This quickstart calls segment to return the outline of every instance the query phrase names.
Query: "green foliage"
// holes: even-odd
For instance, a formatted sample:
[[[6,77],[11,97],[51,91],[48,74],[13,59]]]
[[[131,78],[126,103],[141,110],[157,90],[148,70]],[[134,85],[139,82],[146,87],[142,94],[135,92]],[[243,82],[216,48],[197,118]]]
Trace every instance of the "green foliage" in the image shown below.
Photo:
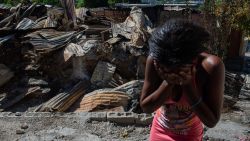
[[[4,3],[8,5],[12,6],[16,5],[22,1],[20,0],[0,0],[0,3]]]
[[[234,18],[233,23],[233,25],[234,27],[244,31],[249,35],[250,35],[250,2],[247,2],[247,0],[243,1],[245,2],[240,3],[240,6],[236,9],[235,10]]]
[[[42,4],[46,4],[60,6],[61,5],[60,2],[60,0],[32,0],[32,2],[34,2]]]
[[[76,1],[76,6],[77,8],[81,7],[85,7],[86,5],[86,0],[80,0]]]
[[[124,3],[129,1],[128,0],[108,0],[108,4],[111,6],[112,6],[116,3],[123,3],[124,1]]]
[[[250,32],[250,4],[249,0],[216,0],[214,5],[213,6],[213,12],[217,18],[218,22],[222,22],[222,20],[226,20],[231,27],[234,28],[242,30],[249,34]]]
[[[246,34],[250,35],[250,4],[249,0],[205,0],[204,9],[203,9],[206,16],[207,17],[211,17],[206,19],[207,23],[213,24],[212,25],[212,32],[211,30],[214,39],[214,43],[211,45],[217,49],[216,54],[222,57],[226,57],[225,56],[229,47],[229,43],[228,38],[231,33],[231,29],[236,29],[242,31]]]
[[[0,3],[4,3],[8,5],[14,6],[18,4],[19,3],[29,3],[29,0],[0,0]],[[60,6],[60,0],[32,0],[32,2],[35,2],[41,4],[47,4]]]

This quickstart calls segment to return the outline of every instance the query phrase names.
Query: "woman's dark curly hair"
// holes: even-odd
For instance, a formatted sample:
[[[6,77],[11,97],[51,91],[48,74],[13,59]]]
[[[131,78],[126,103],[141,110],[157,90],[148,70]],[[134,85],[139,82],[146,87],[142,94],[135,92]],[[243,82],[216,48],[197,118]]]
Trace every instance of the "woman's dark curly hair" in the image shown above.
[[[168,21],[161,27],[156,29],[152,34],[149,40],[150,55],[156,60],[160,63],[161,63],[168,66],[172,66],[186,64],[191,63],[191,62],[199,53],[203,51],[203,46],[204,42],[208,41],[210,35],[209,34],[204,28],[186,20],[180,19],[173,19]]]

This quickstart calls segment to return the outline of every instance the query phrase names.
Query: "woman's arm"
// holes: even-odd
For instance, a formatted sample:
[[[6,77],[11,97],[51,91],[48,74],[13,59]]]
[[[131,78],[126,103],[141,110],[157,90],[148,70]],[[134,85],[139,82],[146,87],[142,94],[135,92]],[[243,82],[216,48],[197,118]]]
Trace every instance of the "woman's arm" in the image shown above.
[[[200,90],[200,91],[193,86],[193,84],[183,85],[184,89],[186,89],[187,93],[188,101],[191,105],[195,104],[197,106],[193,107],[193,109],[196,114],[205,125],[211,128],[215,126],[219,120],[220,119],[221,111],[223,105],[223,101],[225,72],[224,64],[223,63],[218,57],[214,56],[210,56],[202,64],[208,74],[208,79],[206,83],[205,84],[205,89]],[[201,97],[202,95],[202,101],[198,104],[195,103],[198,102]]]
[[[154,67],[153,59],[150,55],[147,59],[146,63],[145,78],[143,87],[140,99],[140,105],[144,112],[148,113],[152,113],[153,112],[161,106],[165,101],[170,92],[167,92],[171,89],[172,85],[168,84],[166,81],[162,81]]]

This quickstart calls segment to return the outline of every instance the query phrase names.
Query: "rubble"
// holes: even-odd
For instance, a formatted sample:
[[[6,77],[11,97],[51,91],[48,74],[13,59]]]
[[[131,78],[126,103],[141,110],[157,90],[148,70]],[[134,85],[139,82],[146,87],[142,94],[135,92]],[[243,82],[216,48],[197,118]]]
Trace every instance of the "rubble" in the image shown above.
[[[21,129],[28,129],[29,126],[27,124],[23,124],[22,126],[21,124]]]
[[[28,85],[31,86],[48,86],[48,82],[45,81],[40,79],[33,78],[29,78],[28,81]]]
[[[137,113],[141,113],[142,111],[142,110],[139,103],[140,95],[142,90],[143,84],[144,81],[142,80],[135,80],[131,81],[115,88],[111,90],[116,91],[122,91],[126,93],[132,97],[132,100],[130,102],[130,107],[128,107],[128,111]]]
[[[144,15],[141,9],[137,7],[133,7],[130,13],[130,16],[128,16],[124,23],[117,24],[113,24],[112,27],[112,31],[113,37],[118,37],[116,36],[120,35],[128,39],[130,39],[130,42],[127,42],[128,45],[139,48],[143,48],[143,47],[146,43],[149,37],[149,35],[152,31],[152,24],[148,18],[148,17]]]
[[[25,43],[30,43],[34,48],[34,50],[40,53],[47,53],[61,48],[64,47],[78,36],[82,32],[78,33],[74,31],[69,32],[65,32],[53,30],[41,30],[29,34],[25,36],[25,38],[29,38],[29,40],[22,42]]]
[[[77,112],[83,111],[82,112],[101,111],[105,110],[106,109],[111,109],[111,111],[118,110],[118,111],[122,111],[127,108],[130,97],[125,93],[118,91],[96,90],[98,91],[91,92],[91,93],[84,96],[80,104],[80,108],[76,109]],[[121,106],[123,109],[121,110]]]
[[[225,82],[225,94],[237,99],[239,97],[241,89],[244,84],[244,78],[242,77],[238,74],[233,73],[226,71]]]
[[[11,79],[14,75],[15,74],[11,71],[10,70],[8,67],[3,64],[0,64],[0,87]]]
[[[100,87],[107,87],[107,85],[111,80],[113,76],[116,69],[116,66],[110,63],[106,62],[98,62],[98,63],[92,75],[91,79],[91,83],[96,85]]]
[[[79,81],[74,87],[67,91],[61,93],[57,95],[51,99],[47,102],[42,105],[35,110],[37,112],[64,112],[76,101],[84,94],[87,90],[89,86],[88,82]]]
[[[128,17],[117,17],[112,19],[107,17],[98,17],[89,9],[84,8],[76,9],[76,13],[72,12],[76,8],[64,4],[64,8],[56,7],[47,7],[43,5],[19,5],[6,11],[5,15],[0,15],[0,64],[5,64],[4,70],[12,73],[11,78],[2,73],[0,66],[0,80],[8,78],[0,87],[0,111],[8,111],[0,113],[0,123],[3,127],[0,133],[0,140],[11,139],[27,140],[31,139],[37,140],[42,137],[48,140],[69,139],[69,140],[85,138],[103,140],[147,140],[149,136],[149,126],[152,122],[154,115],[142,113],[139,102],[140,94],[142,89],[146,58],[148,54],[147,40],[153,29],[152,24],[139,8],[133,8]],[[208,130],[205,134],[207,139],[220,138],[222,133],[229,135],[226,139],[234,139],[247,134],[247,125],[249,121],[249,103],[247,98],[242,100],[242,96],[249,97],[249,76],[245,76],[246,82],[241,76],[231,72],[226,72],[226,79],[224,100],[222,120],[218,124],[215,129]],[[229,119],[242,122],[240,124],[228,122]],[[16,121],[28,121],[29,126]],[[113,19],[127,19],[121,23]],[[120,124],[132,126],[117,126]]]
[[[120,41],[123,40],[119,37],[115,37],[111,38],[107,40],[103,43],[103,49],[104,47],[103,52],[107,54],[112,52],[113,50],[112,49],[114,48],[115,44],[116,44]]]
[[[17,88],[4,95],[3,98],[0,99],[1,104],[0,105],[0,111],[4,111],[4,109],[6,109],[10,107],[19,102],[26,97],[30,97],[41,94],[42,93],[42,89],[40,87],[36,86],[37,87],[26,88],[28,87],[21,88]]]
[[[223,110],[221,111],[225,113],[231,111],[232,107],[233,109],[235,105],[239,99],[242,92],[242,88],[245,82],[244,79],[244,77],[236,73],[231,72],[227,71],[226,70],[225,81],[224,99],[223,106]]]
[[[16,134],[24,134],[26,132],[23,130],[16,130]]]
[[[61,1],[63,8],[59,7],[47,7],[44,5],[30,4],[26,5],[20,4],[8,10],[5,15],[0,15],[0,88],[0,111],[20,111],[13,107],[23,107],[19,104],[31,101],[37,98],[39,102],[34,101],[34,107],[21,110],[26,112],[34,111],[39,115],[41,111],[46,113],[42,116],[50,117],[51,115],[46,112],[68,112],[69,111],[86,115],[90,115],[90,120],[105,121],[110,121],[118,123],[148,125],[152,122],[153,115],[147,115],[142,113],[139,102],[140,94],[142,89],[146,59],[149,50],[147,41],[152,31],[154,30],[153,25],[149,19],[139,7],[133,7],[127,18],[121,17],[112,18],[103,16],[97,16],[93,10],[84,8],[75,9],[73,0]],[[247,93],[241,89],[245,80],[238,75],[228,71],[226,75],[224,111],[229,111],[228,109],[233,107],[239,99],[240,91],[246,95]],[[116,21],[113,19],[126,19],[122,22]],[[249,93],[248,83],[244,87]],[[123,136],[128,136],[126,131]],[[77,109],[70,109],[75,106]]]
[[[64,13],[64,12],[63,8],[57,8],[51,7],[53,8],[48,8],[47,17],[47,18],[44,22],[44,23],[43,27],[46,28],[51,27],[55,27],[53,28],[60,26],[60,25],[59,21],[63,19]]]
[[[90,10],[88,8],[82,7],[78,9],[76,9],[76,17],[83,21],[84,21],[84,20],[87,16],[91,16]]]

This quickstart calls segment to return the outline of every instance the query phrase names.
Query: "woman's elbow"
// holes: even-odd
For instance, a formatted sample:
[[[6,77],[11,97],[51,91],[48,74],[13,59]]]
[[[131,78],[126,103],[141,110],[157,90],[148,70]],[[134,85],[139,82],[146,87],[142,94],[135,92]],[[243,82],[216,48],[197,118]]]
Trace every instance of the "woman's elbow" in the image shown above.
[[[208,128],[212,128],[215,127],[217,123],[207,123],[209,124],[205,124]]]
[[[210,122],[204,123],[208,128],[214,128],[217,124],[218,123],[220,118],[218,118],[216,119],[208,121]]]

